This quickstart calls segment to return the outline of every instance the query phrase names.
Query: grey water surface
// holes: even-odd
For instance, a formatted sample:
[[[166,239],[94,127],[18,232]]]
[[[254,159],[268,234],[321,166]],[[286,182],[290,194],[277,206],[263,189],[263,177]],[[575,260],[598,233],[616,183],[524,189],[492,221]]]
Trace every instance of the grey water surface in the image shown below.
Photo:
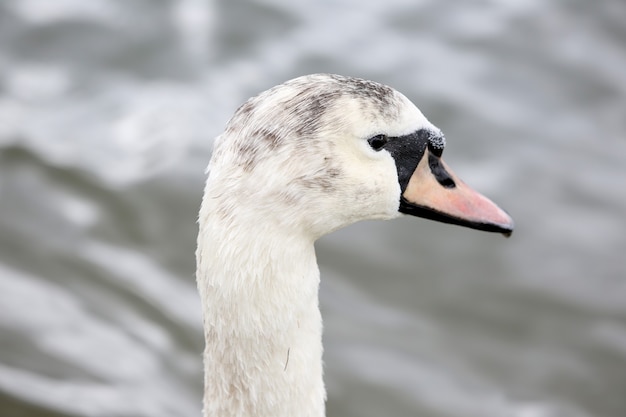
[[[194,278],[195,220],[212,143],[236,107],[249,96],[294,76],[315,72],[333,72],[373,79],[393,86],[409,97],[448,137],[445,159],[461,177],[510,211],[518,227],[511,239],[414,218],[357,224],[320,240],[317,247],[322,279],[320,298],[325,324],[325,373],[328,416],[523,417],[626,417],[626,4],[621,0],[578,1],[412,0],[363,1],[195,0],[0,0],[0,417],[19,416],[200,416],[202,385],[202,326]]]

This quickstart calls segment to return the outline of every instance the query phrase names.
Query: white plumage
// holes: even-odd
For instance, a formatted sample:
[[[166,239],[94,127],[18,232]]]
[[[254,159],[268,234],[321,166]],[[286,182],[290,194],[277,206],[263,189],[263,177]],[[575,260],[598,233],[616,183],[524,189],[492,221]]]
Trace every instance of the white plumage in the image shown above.
[[[318,74],[298,78],[264,92],[243,104],[229,122],[224,133],[216,139],[200,214],[197,256],[197,281],[202,304],[206,345],[204,357],[205,375],[204,415],[215,417],[265,417],[324,416],[325,391],[322,376],[322,323],[318,303],[319,274],[313,244],[316,239],[341,227],[366,219],[390,219],[400,216],[401,198],[406,197],[398,155],[402,147],[374,150],[367,140],[379,134],[398,144],[402,138],[417,138],[416,132],[427,132],[440,140],[443,136],[406,97],[389,87],[355,78]],[[416,160],[410,171],[418,172]]]

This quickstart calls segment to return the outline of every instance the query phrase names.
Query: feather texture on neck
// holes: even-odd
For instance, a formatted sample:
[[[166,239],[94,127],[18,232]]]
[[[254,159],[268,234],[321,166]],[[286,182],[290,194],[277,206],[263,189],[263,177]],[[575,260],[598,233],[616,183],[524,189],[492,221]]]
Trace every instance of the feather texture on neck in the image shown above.
[[[217,417],[323,416],[325,393],[322,378],[322,351],[321,338],[322,324],[318,304],[319,271],[317,267],[312,237],[289,233],[270,217],[264,217],[258,213],[246,213],[251,206],[231,207],[227,218],[220,214],[220,203],[209,180],[200,216],[200,238],[204,243],[198,247],[198,285],[203,304],[205,336],[207,342],[205,354],[205,415]]]

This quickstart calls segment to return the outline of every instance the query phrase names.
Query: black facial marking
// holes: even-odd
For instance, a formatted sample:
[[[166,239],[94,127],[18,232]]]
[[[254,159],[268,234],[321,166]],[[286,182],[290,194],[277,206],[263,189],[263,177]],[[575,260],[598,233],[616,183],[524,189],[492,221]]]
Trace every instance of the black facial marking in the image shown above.
[[[413,133],[398,137],[390,137],[388,141],[382,148],[390,152],[395,162],[398,173],[398,180],[403,194],[412,175],[423,156],[426,149],[429,143],[429,139],[433,133],[429,130],[425,129],[421,129]]]
[[[428,159],[430,169],[433,175],[440,184],[445,188],[455,188],[456,186],[454,181],[446,170],[442,163],[440,158],[429,152],[429,161]]]

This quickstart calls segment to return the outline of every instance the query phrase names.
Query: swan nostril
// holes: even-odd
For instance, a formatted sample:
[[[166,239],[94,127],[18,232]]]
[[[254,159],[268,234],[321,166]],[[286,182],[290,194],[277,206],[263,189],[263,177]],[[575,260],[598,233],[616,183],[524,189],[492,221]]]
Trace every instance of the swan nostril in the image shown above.
[[[438,179],[438,180],[443,187],[446,188],[455,188],[456,186],[456,185],[453,179],[449,177],[441,180]]]
[[[456,184],[450,175],[442,164],[440,158],[433,154],[429,152],[428,159],[429,165],[431,172],[438,182],[445,188],[455,188]]]

